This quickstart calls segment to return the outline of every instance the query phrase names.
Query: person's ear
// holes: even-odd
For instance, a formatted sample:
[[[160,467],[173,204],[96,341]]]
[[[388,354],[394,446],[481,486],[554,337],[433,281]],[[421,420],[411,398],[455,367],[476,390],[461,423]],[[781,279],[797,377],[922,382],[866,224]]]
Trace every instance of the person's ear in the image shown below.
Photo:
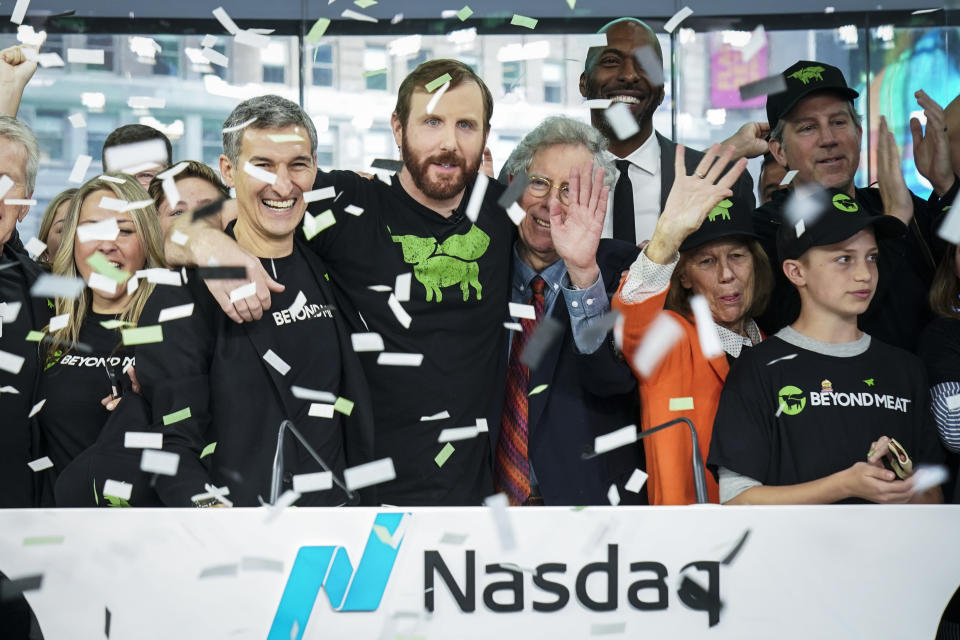
[[[397,113],[393,112],[391,116],[391,126],[396,144],[398,148],[401,148],[402,144],[403,125]]]
[[[581,73],[579,80],[579,90],[582,97],[587,97],[587,82],[586,73]]]
[[[28,212],[30,207],[27,205],[21,205],[17,217],[18,222],[22,222],[26,216]]]
[[[805,285],[806,281],[806,270],[803,264],[800,260],[790,259],[783,261],[782,268],[784,273],[787,278],[795,287],[799,288]]]
[[[687,273],[687,269],[685,268],[680,269],[678,273],[678,280],[681,285],[684,289],[692,289],[693,285],[692,281]]]
[[[219,165],[220,173],[224,183],[229,187],[235,187],[234,177],[233,173],[235,168],[233,164],[226,155],[221,154],[219,158]]]
[[[770,152],[781,166],[787,168],[787,162],[782,143],[771,138],[768,143]]]

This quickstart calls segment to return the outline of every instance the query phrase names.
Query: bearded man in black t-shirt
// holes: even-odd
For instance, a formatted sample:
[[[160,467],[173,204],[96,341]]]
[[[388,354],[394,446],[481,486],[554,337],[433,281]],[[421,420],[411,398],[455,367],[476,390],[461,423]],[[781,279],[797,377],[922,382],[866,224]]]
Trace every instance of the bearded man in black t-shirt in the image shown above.
[[[820,206],[805,202],[812,214],[781,226],[776,242],[785,276],[799,292],[802,307],[796,321],[742,355],[731,370],[721,395],[707,465],[719,478],[720,502],[732,504],[819,504],[839,502],[873,502],[878,503],[943,502],[939,486],[918,493],[911,465],[942,462],[942,454],[929,410],[928,387],[922,362],[908,351],[879,342],[858,328],[857,321],[877,291],[878,236],[904,234],[904,224],[895,217],[897,205],[910,200],[887,198],[888,215],[872,216],[842,190],[828,190]],[[901,177],[900,191],[907,192]]]
[[[435,60],[422,63],[402,82],[391,124],[403,164],[389,184],[344,171],[319,172],[302,231],[312,251],[330,267],[330,284],[358,313],[343,314],[356,336],[355,343],[371,392],[375,426],[375,458],[392,457],[397,479],[377,486],[380,501],[400,505],[476,505],[493,492],[488,428],[500,420],[505,376],[510,264],[515,228],[497,200],[504,188],[492,182],[469,208],[494,106],[489,89],[470,67],[454,60]],[[244,264],[256,286],[256,295],[233,303],[228,292],[242,282],[224,282],[210,288],[226,313],[237,322],[251,322],[271,306],[271,293],[279,290],[263,266],[217,229],[184,217],[173,227],[192,238],[184,247],[167,241],[168,260],[205,265],[212,257],[220,264]],[[474,427],[476,436],[451,443],[438,442],[444,428]],[[225,149],[231,142],[230,133],[224,133]]]

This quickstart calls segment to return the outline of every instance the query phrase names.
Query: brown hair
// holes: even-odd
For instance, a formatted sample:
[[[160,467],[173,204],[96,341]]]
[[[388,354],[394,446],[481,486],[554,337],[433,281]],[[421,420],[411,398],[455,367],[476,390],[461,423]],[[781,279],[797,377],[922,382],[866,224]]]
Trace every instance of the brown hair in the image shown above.
[[[753,301],[751,307],[747,310],[746,317],[755,318],[764,312],[769,301],[773,287],[773,275],[770,263],[766,253],[757,240],[750,238],[741,238],[753,258],[754,274],[754,284]],[[692,290],[683,287],[680,282],[680,278],[684,271],[690,258],[700,248],[698,247],[680,253],[680,258],[672,276],[664,307],[688,317],[692,314],[689,304],[689,300],[693,294]]]
[[[68,188],[55,196],[48,205],[44,213],[37,236],[40,241],[46,243],[55,220],[56,212],[62,204],[71,200],[78,190],[77,188]],[[38,261],[48,263],[52,263],[52,257],[46,255],[48,251],[44,250],[38,257]]]
[[[450,88],[454,88],[464,82],[473,82],[477,84],[481,91],[484,103],[484,135],[489,132],[493,108],[493,98],[487,86],[471,67],[457,60],[449,59],[436,59],[423,62],[406,76],[399,87],[397,101],[394,111],[402,126],[406,126],[409,117],[412,93],[417,90],[425,90],[425,85],[446,74],[450,74]]]
[[[955,256],[958,249],[957,245],[950,244],[939,263],[934,276],[929,296],[929,301],[931,308],[935,314],[942,317],[960,319],[960,279],[954,271]]]
[[[215,187],[224,199],[229,199],[229,190],[223,183],[215,171],[205,164],[197,161],[190,160],[182,162],[187,166],[173,177],[175,182],[191,177],[205,180]],[[165,195],[162,186],[162,180],[154,176],[148,187],[148,192],[158,210],[165,199]],[[167,203],[172,208],[178,203]]]

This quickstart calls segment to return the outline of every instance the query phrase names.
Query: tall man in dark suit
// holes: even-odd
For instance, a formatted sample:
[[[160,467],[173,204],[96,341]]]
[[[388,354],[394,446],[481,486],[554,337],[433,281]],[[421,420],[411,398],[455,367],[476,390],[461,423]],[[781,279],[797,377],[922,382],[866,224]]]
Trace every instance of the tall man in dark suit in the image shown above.
[[[591,108],[591,124],[610,141],[609,150],[603,153],[616,165],[616,185],[612,190],[603,232],[605,238],[613,237],[636,244],[650,238],[674,179],[675,143],[654,130],[652,117],[664,98],[662,65],[663,54],[655,33],[647,24],[635,18],[621,18],[606,25],[599,30],[607,35],[607,46],[590,48],[580,80],[580,93],[587,99],[607,99],[627,105],[639,128],[633,136],[620,141],[607,120],[603,109]],[[751,130],[742,129],[723,144],[734,144],[738,148],[755,146],[760,150],[744,149],[742,155],[758,155],[766,150],[764,141]],[[734,195],[755,203],[751,178],[745,171],[734,187]],[[704,155],[688,149],[686,155],[687,169],[693,172]]]
[[[616,289],[620,274],[639,253],[632,243],[604,239],[598,247],[584,247],[576,240],[603,225],[612,167],[603,155],[607,143],[593,127],[565,117],[552,117],[525,136],[506,164],[510,176],[525,174],[531,180],[518,201],[527,214],[519,226],[519,237],[513,252],[512,302],[531,305],[536,319],[523,320],[511,343],[503,421],[492,430],[495,454],[495,482],[497,490],[506,492],[512,504],[607,504],[611,484],[618,484],[618,494],[626,501],[637,496],[624,492],[622,484],[640,464],[638,449],[628,446],[601,458],[583,461],[580,452],[592,446],[594,437],[636,422],[636,395],[631,392],[603,400],[585,391],[580,381],[580,358],[596,358],[595,368],[633,382],[629,368],[608,348],[598,348],[607,336],[584,330],[609,310],[609,297]],[[563,333],[548,348],[537,366],[530,371],[520,360],[528,339],[546,315],[561,325]]]

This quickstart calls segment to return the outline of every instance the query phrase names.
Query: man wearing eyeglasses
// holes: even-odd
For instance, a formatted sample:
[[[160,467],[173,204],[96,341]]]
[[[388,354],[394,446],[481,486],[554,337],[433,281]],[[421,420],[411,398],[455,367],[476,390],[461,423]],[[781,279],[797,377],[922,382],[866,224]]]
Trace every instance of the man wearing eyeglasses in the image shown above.
[[[509,179],[525,174],[530,181],[518,202],[526,214],[518,227],[519,236],[514,248],[511,302],[531,306],[534,318],[522,319],[511,340],[504,413],[494,440],[494,478],[496,491],[505,492],[513,505],[566,505],[638,502],[638,495],[624,491],[623,483],[640,464],[639,450],[627,446],[599,458],[583,461],[580,452],[592,448],[595,437],[635,422],[637,410],[634,379],[625,363],[616,356],[605,332],[588,330],[608,309],[622,270],[627,269],[639,250],[631,243],[604,239],[598,247],[582,246],[581,238],[603,225],[613,165],[604,157],[607,141],[591,126],[565,117],[550,117],[523,138],[505,165]],[[583,389],[581,358],[594,359],[589,370],[602,372],[612,386],[622,382],[623,394],[602,400]],[[536,363],[528,366],[530,352],[538,350],[529,338],[552,319],[560,334]]]

